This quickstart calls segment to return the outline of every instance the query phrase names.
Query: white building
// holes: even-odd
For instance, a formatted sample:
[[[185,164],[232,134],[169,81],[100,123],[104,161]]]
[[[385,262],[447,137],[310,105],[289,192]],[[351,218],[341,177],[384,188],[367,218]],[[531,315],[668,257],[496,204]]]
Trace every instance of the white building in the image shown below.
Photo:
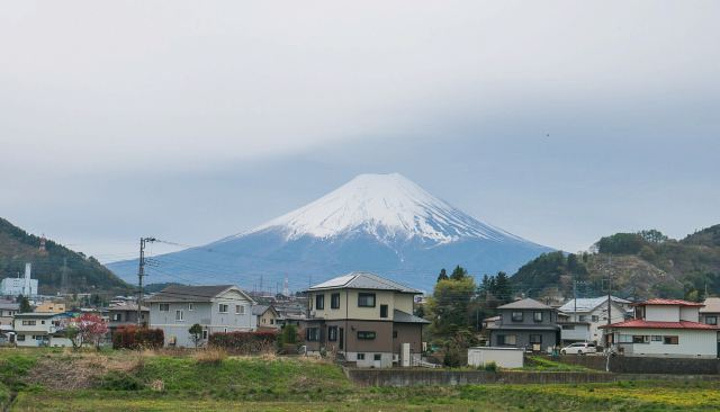
[[[60,314],[47,312],[46,313],[36,312],[31,313],[19,313],[14,316],[14,328],[16,343],[18,347],[37,347],[41,346],[64,347],[68,347],[72,346],[72,342],[68,339],[62,336],[60,324]]]
[[[38,295],[38,279],[31,279],[31,264],[27,262],[25,269],[25,274],[23,278],[5,278],[0,283],[0,295],[7,296],[17,296],[22,295],[28,297]]]
[[[714,325],[710,325],[698,322],[699,318],[699,310],[703,304],[671,299],[652,299],[636,305],[636,318],[631,320],[612,324],[607,327],[612,334],[615,347],[626,356],[694,357],[713,358],[720,356],[720,345],[718,345],[718,328]]]
[[[608,324],[608,296],[603,296],[596,298],[583,298],[573,299],[566,303],[558,309],[561,314],[558,323],[562,326],[561,337],[564,343],[579,342],[591,342],[602,345],[604,341],[604,336],[603,331],[599,327]],[[625,315],[631,302],[617,297],[613,296],[611,300],[610,315],[610,323],[615,323],[625,321]]]
[[[221,285],[217,286],[170,286],[146,300],[145,304],[150,308],[150,328],[158,328],[164,330],[165,346],[190,347],[194,346],[188,329],[197,323],[203,328],[201,344],[206,344],[210,334],[220,332],[253,331],[257,329],[257,317],[253,315],[252,307],[256,304],[244,291],[234,285]]]

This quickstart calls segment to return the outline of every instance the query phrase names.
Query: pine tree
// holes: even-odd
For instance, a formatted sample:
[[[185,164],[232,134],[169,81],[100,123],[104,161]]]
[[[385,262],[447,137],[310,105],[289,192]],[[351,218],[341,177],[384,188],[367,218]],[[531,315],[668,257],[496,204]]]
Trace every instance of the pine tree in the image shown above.
[[[446,270],[445,268],[442,268],[438,276],[437,281],[438,282],[440,282],[442,280],[447,280],[449,279],[447,275]]]
[[[19,309],[20,313],[28,313],[33,311],[32,307],[31,306],[27,297],[20,295],[18,298],[19,306],[20,304]]]
[[[512,289],[509,278],[505,272],[499,271],[495,278],[495,291],[494,295],[502,302],[509,302],[512,297]]]
[[[450,277],[453,280],[461,280],[465,278],[468,274],[467,270],[458,265],[457,265],[455,269],[453,271]]]

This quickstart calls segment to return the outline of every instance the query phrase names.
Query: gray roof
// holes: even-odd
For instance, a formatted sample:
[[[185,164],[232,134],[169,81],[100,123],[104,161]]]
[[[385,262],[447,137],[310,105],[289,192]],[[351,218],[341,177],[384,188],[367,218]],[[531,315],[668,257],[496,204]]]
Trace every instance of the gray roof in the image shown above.
[[[112,305],[107,308],[110,312],[115,311],[137,311],[138,306],[134,303],[127,303],[125,304]],[[142,306],[142,311],[149,311],[149,308],[146,306]]]
[[[319,284],[310,287],[308,291],[335,289],[355,289],[384,290],[395,291],[403,293],[421,294],[421,291],[411,288],[386,278],[384,278],[372,273],[359,271],[349,273],[349,274],[334,278]]]
[[[19,310],[20,305],[17,303],[10,303],[8,303],[4,302],[0,303],[0,309],[5,310],[14,310],[12,311]]]
[[[602,304],[606,304],[607,300],[607,296],[603,296],[595,298],[577,298],[577,312],[590,312]],[[575,299],[571,299],[571,300],[563,305],[559,309],[560,311],[565,312],[574,313],[575,309]],[[633,302],[613,296],[611,297],[612,301],[616,303],[623,304],[629,304]]]
[[[538,309],[553,310],[555,309],[531,298],[526,298],[521,300],[520,300],[500,306],[496,309]]]
[[[147,303],[184,302],[208,302],[230,288],[235,288],[239,290],[251,301],[252,300],[245,292],[233,285],[194,286],[171,285],[146,300]]]
[[[29,312],[27,313],[19,313],[14,315],[15,318],[47,318],[56,316],[61,314],[62,313],[46,312]]]
[[[429,324],[430,322],[424,319],[408,313],[395,309],[394,312],[394,316],[393,321],[400,323],[416,323]]]
[[[259,316],[265,313],[268,309],[273,308],[269,305],[254,305],[252,308],[252,314],[255,316]]]
[[[703,302],[705,306],[698,311],[701,313],[720,313],[720,297],[709,297]]]

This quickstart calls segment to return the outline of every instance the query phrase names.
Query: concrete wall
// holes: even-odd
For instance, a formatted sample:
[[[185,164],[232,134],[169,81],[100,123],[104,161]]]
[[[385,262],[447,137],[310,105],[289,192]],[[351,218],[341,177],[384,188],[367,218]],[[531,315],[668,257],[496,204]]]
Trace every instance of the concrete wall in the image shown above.
[[[499,348],[485,347],[478,347],[468,349],[468,366],[481,367],[489,363],[494,363],[498,366],[504,368],[522,368],[524,365],[524,350],[520,349]]]
[[[720,359],[667,358],[636,357],[624,356],[611,357],[610,364],[610,370],[615,373],[646,374],[689,375],[720,375]],[[583,366],[592,369],[604,371],[606,362],[605,357],[599,356],[564,356],[559,359],[560,362]]]

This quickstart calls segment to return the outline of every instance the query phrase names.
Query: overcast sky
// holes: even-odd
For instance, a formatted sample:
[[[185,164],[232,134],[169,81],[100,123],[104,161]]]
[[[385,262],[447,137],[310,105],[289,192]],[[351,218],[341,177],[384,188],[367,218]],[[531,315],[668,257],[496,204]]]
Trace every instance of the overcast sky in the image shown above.
[[[106,261],[136,256],[137,237],[150,235],[184,244],[198,245],[250,228],[317,198],[362,172],[399,172],[475,217],[542,244],[570,251],[585,249],[601,236],[655,227],[675,237],[720,222],[720,1],[409,1],[165,2],[95,1],[2,2],[0,10],[0,216],[36,234],[42,234]]]

